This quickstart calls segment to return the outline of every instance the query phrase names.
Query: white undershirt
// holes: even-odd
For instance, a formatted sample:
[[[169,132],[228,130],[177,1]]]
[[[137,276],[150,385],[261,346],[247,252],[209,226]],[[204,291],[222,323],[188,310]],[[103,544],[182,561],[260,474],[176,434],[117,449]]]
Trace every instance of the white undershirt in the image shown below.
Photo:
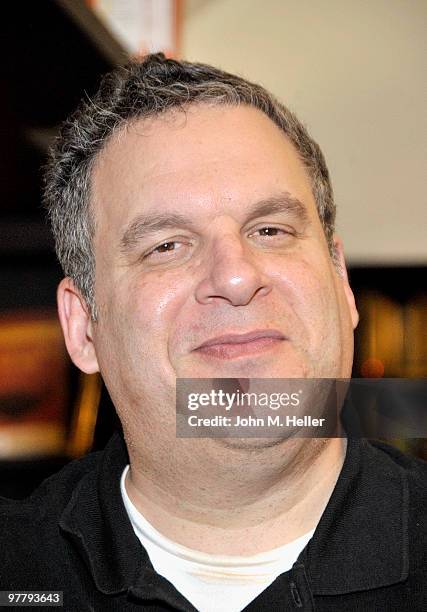
[[[165,537],[152,526],[136,508],[129,498],[125,486],[125,478],[129,468],[129,464],[124,470],[121,479],[121,492],[125,507],[135,533],[146,550],[156,572],[171,582],[179,592],[201,612],[239,612],[263,591],[281,574],[289,570],[314,533],[314,529],[290,543],[266,552],[250,556],[238,556],[211,554],[187,548]]]

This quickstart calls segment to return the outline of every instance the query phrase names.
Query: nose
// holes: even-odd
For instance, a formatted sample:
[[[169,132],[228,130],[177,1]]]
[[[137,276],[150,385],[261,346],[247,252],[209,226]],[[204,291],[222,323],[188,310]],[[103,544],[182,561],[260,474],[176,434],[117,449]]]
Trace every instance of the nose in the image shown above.
[[[208,304],[218,301],[224,301],[234,306],[241,306],[249,304],[255,296],[267,295],[271,290],[270,282],[261,270],[260,262],[256,262],[256,253],[251,253],[248,246],[242,243],[240,236],[228,236],[215,241],[207,254],[208,262],[206,267],[207,273],[196,288],[196,300],[202,304]]]

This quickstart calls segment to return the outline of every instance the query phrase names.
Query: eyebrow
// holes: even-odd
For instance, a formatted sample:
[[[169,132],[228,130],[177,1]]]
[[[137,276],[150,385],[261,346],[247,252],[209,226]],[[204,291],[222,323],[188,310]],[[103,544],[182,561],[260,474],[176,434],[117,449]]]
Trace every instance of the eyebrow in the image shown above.
[[[123,254],[130,252],[144,239],[158,232],[179,227],[187,227],[194,228],[194,221],[184,215],[176,213],[160,213],[155,214],[143,214],[139,215],[128,224],[120,240],[120,248]],[[250,207],[244,225],[259,217],[283,213],[291,216],[302,223],[308,224],[308,214],[305,205],[297,198],[285,191],[256,202]]]

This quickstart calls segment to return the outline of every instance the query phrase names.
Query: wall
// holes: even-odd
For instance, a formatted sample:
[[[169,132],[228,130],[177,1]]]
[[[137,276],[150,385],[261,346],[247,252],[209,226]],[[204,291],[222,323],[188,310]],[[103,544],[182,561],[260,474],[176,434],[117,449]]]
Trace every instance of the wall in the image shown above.
[[[187,0],[183,23],[182,56],[187,59],[207,62],[241,74],[266,86],[298,114],[321,145],[331,170],[338,207],[338,229],[344,240],[349,263],[427,263],[425,183],[422,168],[425,157],[426,108],[425,91],[426,57],[425,41],[427,2],[421,0]]]

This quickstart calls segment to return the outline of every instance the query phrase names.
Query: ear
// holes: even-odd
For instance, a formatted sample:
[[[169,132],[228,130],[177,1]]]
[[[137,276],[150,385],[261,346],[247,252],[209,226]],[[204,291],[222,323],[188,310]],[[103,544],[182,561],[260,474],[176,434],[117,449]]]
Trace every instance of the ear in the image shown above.
[[[334,247],[335,261],[338,273],[342,281],[345,295],[349,310],[352,323],[354,330],[357,326],[359,321],[359,315],[356,307],[354,295],[349,284],[347,270],[345,262],[344,252],[342,240],[336,235],[334,235]]]
[[[67,277],[62,280],[58,286],[57,295],[58,313],[67,349],[70,356],[73,362],[79,369],[88,374],[91,374],[99,371],[99,367],[93,342],[93,322],[90,315],[89,310],[83,297],[70,278]]]

